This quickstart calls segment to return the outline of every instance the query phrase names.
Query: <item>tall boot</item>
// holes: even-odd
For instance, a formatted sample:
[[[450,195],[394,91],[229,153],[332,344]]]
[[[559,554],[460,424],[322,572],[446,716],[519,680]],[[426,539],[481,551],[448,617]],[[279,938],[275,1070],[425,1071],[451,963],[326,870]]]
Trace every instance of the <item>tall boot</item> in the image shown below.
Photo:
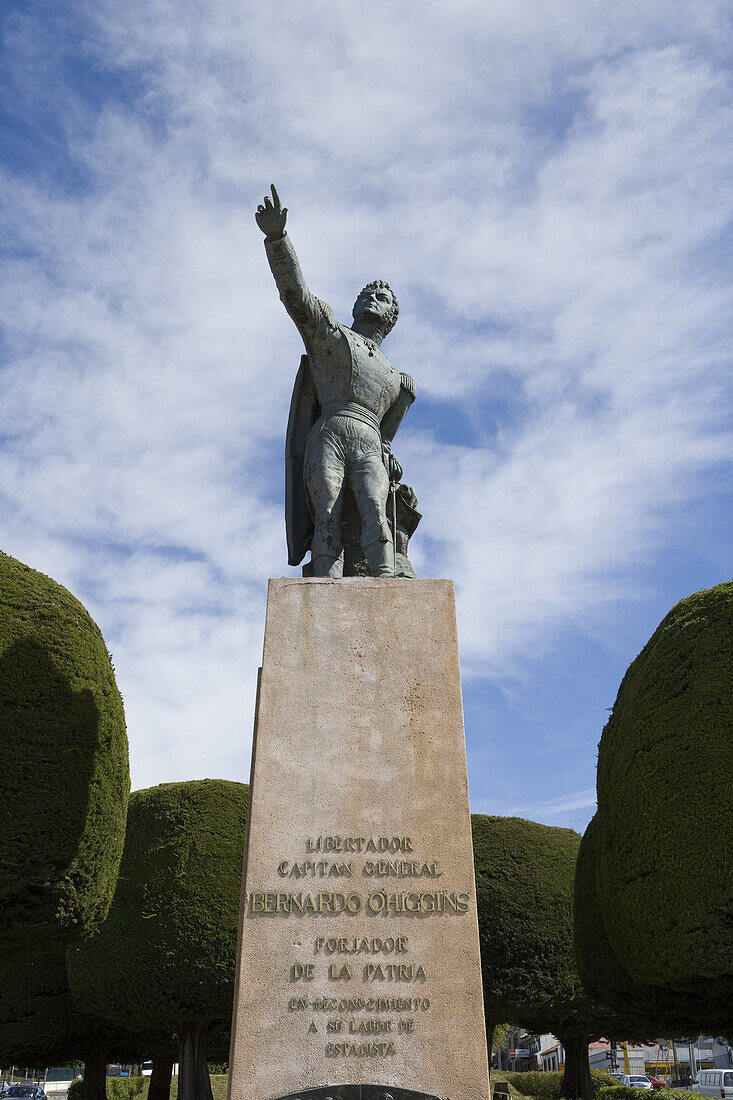
[[[313,572],[313,577],[324,577],[338,579],[342,577],[344,565],[343,554],[338,557],[334,557],[331,555],[319,555],[312,558]]]
[[[387,541],[380,540],[363,547],[364,552],[369,568],[372,577],[395,577],[393,547],[391,540]]]

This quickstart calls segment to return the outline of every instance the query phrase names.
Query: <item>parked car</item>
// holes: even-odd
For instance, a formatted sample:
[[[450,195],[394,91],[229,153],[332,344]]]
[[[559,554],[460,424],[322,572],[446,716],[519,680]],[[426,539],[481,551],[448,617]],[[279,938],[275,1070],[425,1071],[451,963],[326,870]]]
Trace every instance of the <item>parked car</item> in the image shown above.
[[[653,1089],[663,1088],[667,1087],[667,1083],[664,1081],[650,1074],[648,1074],[649,1079],[652,1085]]]
[[[651,1090],[653,1087],[650,1078],[645,1075],[623,1074],[620,1079],[622,1084],[630,1087],[647,1089]]]
[[[34,1085],[11,1085],[4,1095],[3,1100],[48,1100],[47,1096],[42,1087]]]
[[[733,1070],[714,1069],[699,1071],[696,1080],[691,1087],[692,1090],[708,1097],[714,1097],[720,1100],[733,1100]]]

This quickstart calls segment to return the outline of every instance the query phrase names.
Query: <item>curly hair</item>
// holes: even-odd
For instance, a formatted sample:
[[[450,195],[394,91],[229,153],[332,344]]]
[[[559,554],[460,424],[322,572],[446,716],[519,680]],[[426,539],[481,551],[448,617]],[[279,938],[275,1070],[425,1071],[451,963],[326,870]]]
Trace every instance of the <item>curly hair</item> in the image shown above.
[[[366,290],[381,289],[385,289],[389,291],[392,297],[392,307],[384,322],[384,335],[386,336],[394,326],[397,320],[399,313],[399,306],[395,292],[387,282],[382,280],[375,280],[368,283],[359,293],[357,300]]]

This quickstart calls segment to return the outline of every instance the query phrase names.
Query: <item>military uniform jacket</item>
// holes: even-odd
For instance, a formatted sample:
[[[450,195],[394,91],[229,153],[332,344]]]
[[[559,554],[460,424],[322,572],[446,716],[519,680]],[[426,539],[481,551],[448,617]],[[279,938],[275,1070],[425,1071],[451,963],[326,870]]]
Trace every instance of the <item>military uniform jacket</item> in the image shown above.
[[[404,387],[402,378],[376,344],[337,322],[330,307],[312,294],[305,283],[295,252],[286,233],[279,241],[264,241],[268,259],[282,302],[302,336],[307,354],[301,361],[292,397],[286,444],[286,524],[290,565],[299,565],[310,546],[313,530],[303,476],[305,446],[310,430],[324,408],[353,403],[369,411],[381,425],[383,439],[390,443],[413,397]]]

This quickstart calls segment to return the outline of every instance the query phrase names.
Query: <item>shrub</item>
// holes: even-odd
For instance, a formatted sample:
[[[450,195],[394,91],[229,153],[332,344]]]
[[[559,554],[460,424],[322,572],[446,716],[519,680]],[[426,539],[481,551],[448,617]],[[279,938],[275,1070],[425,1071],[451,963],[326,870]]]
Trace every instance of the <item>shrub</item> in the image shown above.
[[[496,1021],[509,1019],[538,1032],[551,1031],[562,1041],[566,1055],[562,1089],[565,1096],[591,1100],[593,1087],[588,1064],[588,1043],[597,1037],[624,1032],[625,1019],[585,993],[577,970],[573,938],[573,891],[580,836],[573,831],[522,820],[474,814],[472,820],[477,902],[485,1010],[488,1031]],[[549,1087],[544,1073],[541,1088]]]
[[[51,952],[27,952],[0,959],[0,1065],[20,1064],[25,1065],[67,1064],[72,1060],[84,1062],[84,1095],[105,1100],[106,1068],[108,1062],[133,1062],[144,1056],[153,1057],[161,1050],[173,1051],[172,1037],[146,1032],[129,1032],[100,1018],[79,1011],[72,998],[68,986],[65,949],[57,949]],[[118,1100],[128,1100],[131,1091],[128,1087]]]
[[[651,1090],[631,1087],[617,1083],[612,1086],[601,1088],[597,1095],[596,1100],[649,1100]],[[651,1094],[655,1100],[680,1100],[680,1091],[669,1088],[654,1089]],[[704,1100],[700,1093],[686,1092],[685,1100]]]
[[[703,1022],[707,1014],[706,995],[686,993],[670,997],[669,991],[651,985],[639,977],[629,975],[615,954],[608,939],[599,897],[597,855],[599,818],[597,813],[589,824],[581,842],[576,869],[575,894],[575,945],[578,968],[582,981],[589,994],[603,998],[625,1014],[629,1025],[626,1032],[640,1036],[652,1030],[664,1034],[680,1034],[685,1032],[691,1019]]]
[[[540,1098],[544,1100],[559,1100],[561,1093],[563,1073],[559,1071],[505,1072],[501,1071],[501,1080],[507,1080],[514,1089],[522,1095]],[[594,1100],[600,1100],[601,1096],[608,1089],[609,1085],[615,1084],[615,1080],[606,1070],[590,1069]]]
[[[603,1088],[611,1087],[616,1083],[616,1079],[606,1070],[593,1068],[591,1071],[591,1077],[593,1085],[593,1090],[594,1100],[598,1100],[599,1094]]]
[[[602,1088],[599,1093],[598,1100],[649,1100],[649,1089],[635,1088],[616,1083],[615,1085]],[[655,1098],[658,1092],[663,1090],[655,1090],[654,1094]]]
[[[598,792],[601,829],[598,855],[601,894],[610,942],[630,973],[643,973],[652,984],[670,987],[702,979],[715,982],[729,969],[733,943],[725,901],[730,900],[731,866],[722,854],[733,849],[733,601],[733,581],[684,599],[671,610],[625,675],[599,747]]]
[[[100,632],[81,603],[58,583],[0,552],[0,743],[3,747],[4,782],[0,802],[0,957],[42,944],[46,951],[89,933],[105,917],[114,890],[123,843],[129,784],[128,750],[122,701],[116,686],[111,661]]]
[[[144,1086],[144,1078],[140,1077],[121,1078],[117,1077],[107,1077],[106,1082],[106,1093],[108,1100],[130,1100],[142,1093]],[[67,1094],[67,1100],[82,1100],[83,1080],[79,1078],[71,1082]]]
[[[543,1098],[543,1100],[559,1100],[563,1075],[562,1072],[546,1072],[531,1071],[527,1072],[501,1072],[502,1080],[506,1080],[518,1092],[524,1096]]]
[[[634,1002],[652,1027],[671,1031],[724,1029],[731,1022],[728,1007],[733,1000],[731,895],[733,830],[733,581],[685,598],[671,610],[626,673],[599,746],[597,815],[583,842],[578,868],[586,887],[576,890],[576,934],[583,974],[589,990],[607,989],[608,999],[618,1007]],[[606,981],[608,970],[619,969],[619,978]]]
[[[206,1058],[208,1037],[231,1026],[242,867],[249,789],[245,784],[211,779],[167,784],[131,794],[126,838],[117,891],[108,916],[97,935],[70,950],[67,957],[71,993],[85,1009],[130,1027],[176,1032],[179,1039],[181,1074],[178,1091],[185,1095],[192,1070],[206,1095],[208,1081]]]
[[[107,1077],[106,1090],[108,1100],[131,1100],[143,1091],[144,1079],[141,1077],[131,1077],[127,1078],[117,1077]]]

